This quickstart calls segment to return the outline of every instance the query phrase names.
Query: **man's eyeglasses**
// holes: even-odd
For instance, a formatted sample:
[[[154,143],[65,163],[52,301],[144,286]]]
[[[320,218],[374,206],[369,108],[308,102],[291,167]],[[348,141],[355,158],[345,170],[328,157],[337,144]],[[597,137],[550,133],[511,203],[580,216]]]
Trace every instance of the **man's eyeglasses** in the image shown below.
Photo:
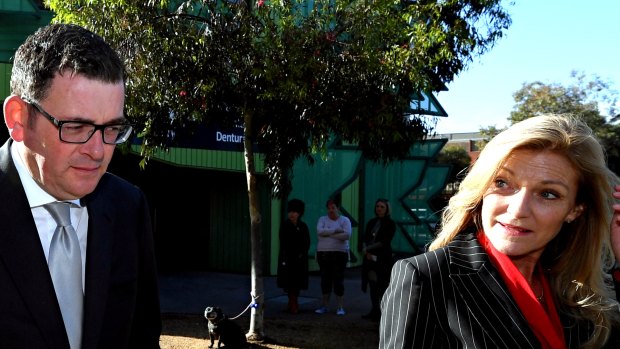
[[[21,98],[27,103],[35,108],[40,114],[44,116],[58,128],[60,140],[67,143],[82,144],[87,142],[97,130],[101,130],[103,137],[103,143],[108,144],[121,144],[128,140],[133,128],[130,124],[97,125],[86,121],[62,121],[57,119],[48,113],[39,105],[27,99]]]

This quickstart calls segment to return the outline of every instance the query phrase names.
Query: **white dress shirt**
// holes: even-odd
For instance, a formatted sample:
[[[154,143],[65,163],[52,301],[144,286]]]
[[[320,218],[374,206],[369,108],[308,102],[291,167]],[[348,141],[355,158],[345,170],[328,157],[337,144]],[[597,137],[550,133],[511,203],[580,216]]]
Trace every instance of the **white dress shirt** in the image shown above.
[[[52,237],[57,225],[55,220],[43,205],[53,202],[58,201],[52,196],[43,190],[34,180],[22,160],[16,148],[16,141],[11,144],[11,154],[22,184],[24,188],[36,225],[41,243],[46,259],[49,259],[49,251]],[[84,290],[85,270],[85,263],[87,239],[88,221],[88,213],[86,207],[80,206],[80,199],[66,201],[72,203],[70,210],[71,222],[77,234],[80,246],[82,265],[82,286]]]

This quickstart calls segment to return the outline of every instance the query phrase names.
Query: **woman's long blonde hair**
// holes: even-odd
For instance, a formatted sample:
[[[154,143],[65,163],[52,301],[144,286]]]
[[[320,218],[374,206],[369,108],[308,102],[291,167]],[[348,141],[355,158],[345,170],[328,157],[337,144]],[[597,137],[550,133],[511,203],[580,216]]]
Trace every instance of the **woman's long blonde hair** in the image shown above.
[[[498,171],[511,153],[518,149],[551,150],[565,156],[579,173],[577,203],[584,206],[584,212],[572,222],[563,225],[559,234],[549,243],[541,257],[541,262],[548,273],[559,311],[579,321],[588,321],[594,325],[594,334],[582,348],[600,348],[609,336],[611,326],[618,322],[618,306],[609,284],[609,275],[604,271],[609,269],[614,259],[610,243],[610,228],[613,202],[613,185],[618,183],[618,178],[607,168],[604,151],[588,126],[574,117],[566,115],[545,115],[530,118],[515,124],[492,139],[485,147],[461,183],[458,191],[450,200],[442,215],[441,229],[436,238],[429,246],[430,251],[445,246],[458,234],[467,228],[482,229],[481,218],[482,200],[487,189],[494,180]]]

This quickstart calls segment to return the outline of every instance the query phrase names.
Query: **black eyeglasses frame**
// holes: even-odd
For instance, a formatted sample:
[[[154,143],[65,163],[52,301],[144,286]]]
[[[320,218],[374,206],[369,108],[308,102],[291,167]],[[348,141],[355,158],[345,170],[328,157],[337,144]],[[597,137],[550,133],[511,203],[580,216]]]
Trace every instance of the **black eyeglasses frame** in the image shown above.
[[[22,97],[22,100],[33,107],[42,115],[58,128],[59,138],[62,142],[73,144],[82,144],[87,143],[98,130],[100,130],[102,134],[102,140],[104,144],[116,145],[126,142],[129,138],[133,130],[133,125],[128,123],[99,125],[91,122],[75,120],[66,120],[68,121],[59,120],[46,111],[38,104],[27,98]],[[95,128],[86,140],[78,142],[79,141],[68,141],[62,138],[62,126],[67,123],[80,124],[92,126]],[[106,142],[104,130],[110,127],[129,127],[128,131],[118,133],[126,135],[119,138],[114,142]]]

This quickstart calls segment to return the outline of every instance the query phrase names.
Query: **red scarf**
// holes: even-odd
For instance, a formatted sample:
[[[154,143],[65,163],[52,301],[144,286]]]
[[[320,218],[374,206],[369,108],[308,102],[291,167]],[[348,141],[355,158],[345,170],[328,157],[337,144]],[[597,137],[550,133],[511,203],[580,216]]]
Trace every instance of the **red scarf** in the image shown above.
[[[487,238],[483,232],[478,232],[478,239],[488,255],[492,263],[498,270],[518,306],[528,323],[540,342],[543,349],[567,349],[563,334],[563,328],[553,301],[553,295],[551,291],[550,286],[540,264],[537,265],[543,289],[544,295],[547,295],[545,299],[544,305],[539,302],[529,284],[508,256],[496,250]]]

